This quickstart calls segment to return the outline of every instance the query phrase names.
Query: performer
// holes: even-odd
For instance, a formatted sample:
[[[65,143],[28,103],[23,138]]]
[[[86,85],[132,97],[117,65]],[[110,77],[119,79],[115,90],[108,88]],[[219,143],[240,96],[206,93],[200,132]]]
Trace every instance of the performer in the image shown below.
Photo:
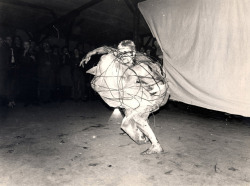
[[[130,40],[125,40],[120,42],[117,49],[105,46],[101,47],[89,52],[81,62],[79,66],[82,66],[90,60],[92,55],[99,54],[103,54],[98,64],[87,72],[95,75],[91,83],[92,87],[102,98],[109,106],[116,108],[122,108],[125,112],[125,116],[120,127],[138,144],[144,144],[150,141],[152,144],[150,148],[140,154],[151,154],[163,152],[163,149],[149,125],[148,120],[149,115],[167,102],[169,94],[167,92],[168,87],[167,84],[164,70],[159,63],[153,61],[148,57],[136,51],[134,42]]]

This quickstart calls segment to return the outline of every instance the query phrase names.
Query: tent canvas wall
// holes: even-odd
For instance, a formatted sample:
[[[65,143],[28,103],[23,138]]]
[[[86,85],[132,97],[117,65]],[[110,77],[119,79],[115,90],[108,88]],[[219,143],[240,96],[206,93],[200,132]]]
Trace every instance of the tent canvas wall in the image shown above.
[[[138,4],[139,8],[150,28],[152,33],[159,43],[163,52],[164,58],[164,66],[167,72],[167,78],[169,82],[171,99],[180,101],[185,103],[199,106],[215,110],[246,116],[250,116],[250,20],[250,0],[232,0],[228,1],[222,0],[148,0]]]

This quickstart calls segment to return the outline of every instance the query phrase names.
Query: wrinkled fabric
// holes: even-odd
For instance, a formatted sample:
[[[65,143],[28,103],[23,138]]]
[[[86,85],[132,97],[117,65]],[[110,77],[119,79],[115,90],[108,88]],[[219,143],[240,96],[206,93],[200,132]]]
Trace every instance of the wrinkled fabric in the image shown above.
[[[126,65],[122,64],[122,61],[114,56],[112,53],[102,56],[98,64],[87,72],[95,75],[91,83],[92,87],[102,98],[109,106],[114,107],[118,107],[128,109],[134,109],[143,108],[152,112],[158,109],[167,102],[168,97],[167,92],[168,86],[165,77],[165,72],[158,63],[153,63],[150,59],[143,55],[138,53],[136,59],[136,64],[131,67]]]
[[[169,87],[170,99],[180,101],[189,104],[199,106],[210,109],[246,116],[250,116],[250,32],[250,24],[249,20],[250,14],[250,1],[246,0],[210,0],[148,0],[138,4],[139,8],[150,28],[152,33],[157,40],[163,52],[164,64]]]

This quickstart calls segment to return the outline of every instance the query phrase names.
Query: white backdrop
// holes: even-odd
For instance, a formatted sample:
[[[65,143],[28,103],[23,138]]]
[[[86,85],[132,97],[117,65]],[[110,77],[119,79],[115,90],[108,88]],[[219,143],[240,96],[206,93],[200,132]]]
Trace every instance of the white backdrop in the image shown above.
[[[167,72],[167,77],[169,82],[171,99],[207,108],[245,116],[250,116],[250,20],[250,0],[148,0],[138,4],[140,10],[148,24],[154,37],[158,40],[164,55],[164,66]]]

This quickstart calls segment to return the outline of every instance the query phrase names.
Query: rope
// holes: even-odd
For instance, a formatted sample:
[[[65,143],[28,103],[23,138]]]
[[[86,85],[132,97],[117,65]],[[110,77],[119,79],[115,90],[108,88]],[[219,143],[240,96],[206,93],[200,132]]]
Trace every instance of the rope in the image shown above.
[[[134,65],[130,66],[126,65],[123,61],[123,56],[116,55],[113,50],[111,53],[115,56],[114,60],[109,64],[105,71],[100,71],[104,69],[97,68],[97,75],[93,79],[91,83],[92,87],[100,94],[102,98],[108,102],[110,101],[116,103],[117,107],[128,109],[136,109],[140,107],[150,107],[151,112],[158,110],[167,95],[167,87],[166,75],[160,63],[155,62],[150,58],[140,53],[139,54],[142,59],[138,59],[134,61]],[[130,100],[133,101],[137,104],[136,108],[132,107],[128,104]],[[136,82],[128,84],[130,78],[136,79]],[[155,90],[154,93],[150,91]]]

